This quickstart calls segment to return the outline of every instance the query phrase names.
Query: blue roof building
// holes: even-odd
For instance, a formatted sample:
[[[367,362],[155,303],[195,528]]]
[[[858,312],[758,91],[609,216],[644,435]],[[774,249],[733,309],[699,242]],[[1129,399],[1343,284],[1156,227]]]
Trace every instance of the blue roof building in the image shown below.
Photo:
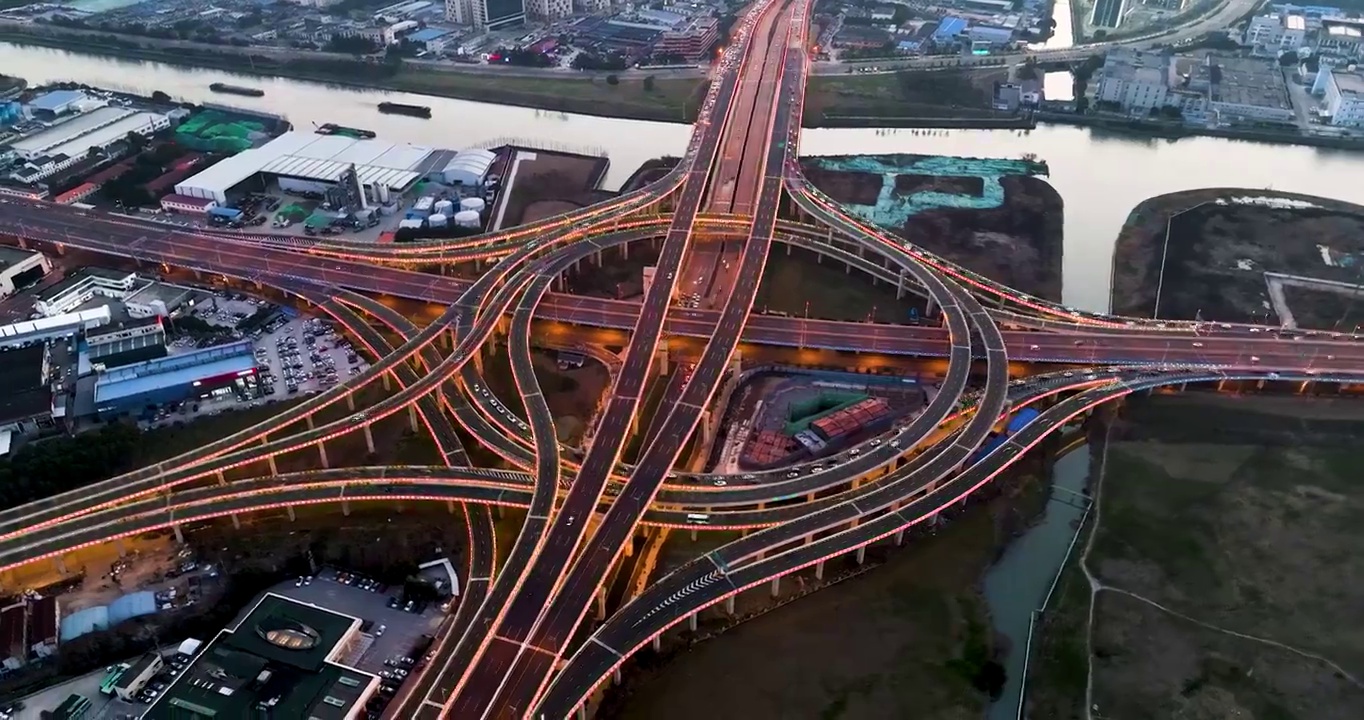
[[[931,39],[936,43],[943,43],[950,42],[963,32],[970,25],[966,19],[954,16],[946,16],[939,21],[938,27],[934,32]]]
[[[71,90],[57,90],[39,96],[28,103],[29,108],[37,116],[44,117],[53,117],[64,113],[71,109],[74,104],[86,99],[86,95],[81,91]]]
[[[133,364],[110,370],[99,377],[95,389],[95,408],[100,416],[109,416],[137,412],[149,406],[171,403],[208,395],[238,385],[237,389],[247,390],[238,382],[256,375],[257,370],[250,340],[233,343]]]
[[[421,43],[425,43],[437,40],[451,34],[451,31],[439,28],[425,28],[407,36],[406,39],[413,42]]]

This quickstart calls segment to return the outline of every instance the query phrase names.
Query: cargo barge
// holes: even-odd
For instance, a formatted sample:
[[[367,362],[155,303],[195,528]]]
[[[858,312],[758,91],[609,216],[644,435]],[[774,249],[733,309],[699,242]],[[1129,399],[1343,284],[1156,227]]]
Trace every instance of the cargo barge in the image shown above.
[[[429,119],[433,116],[430,107],[389,102],[382,102],[377,106],[381,112],[391,114],[400,114]]]
[[[343,126],[333,123],[327,123],[315,126],[315,133],[322,135],[332,135],[362,139],[372,139],[378,137],[375,132],[368,130]]]
[[[255,88],[232,85],[224,83],[211,83],[209,89],[214,92],[232,94],[253,97],[261,97],[265,95],[265,91]]]

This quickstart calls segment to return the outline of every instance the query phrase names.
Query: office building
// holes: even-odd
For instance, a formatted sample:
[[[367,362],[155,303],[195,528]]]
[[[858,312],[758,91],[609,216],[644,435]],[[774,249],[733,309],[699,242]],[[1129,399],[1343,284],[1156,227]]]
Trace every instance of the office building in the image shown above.
[[[718,40],[718,20],[713,17],[699,17],[693,19],[686,25],[680,29],[665,32],[654,47],[654,56],[669,55],[676,55],[690,62],[695,62],[704,58]]]
[[[1295,51],[1308,45],[1308,28],[1306,19],[1303,15],[1281,13],[1253,17],[1247,27],[1243,42],[1252,47],[1254,54],[1275,57],[1285,52]]]
[[[526,7],[526,16],[538,20],[552,21],[571,16],[573,9],[572,0],[531,0]]]
[[[1345,127],[1364,127],[1364,78],[1357,72],[1330,69],[1323,67],[1323,71],[1326,75],[1325,89],[1323,106],[1325,111],[1330,117],[1330,124]]]
[[[471,24],[480,29],[487,30],[497,30],[523,24],[527,15],[524,0],[470,0],[471,17]]]

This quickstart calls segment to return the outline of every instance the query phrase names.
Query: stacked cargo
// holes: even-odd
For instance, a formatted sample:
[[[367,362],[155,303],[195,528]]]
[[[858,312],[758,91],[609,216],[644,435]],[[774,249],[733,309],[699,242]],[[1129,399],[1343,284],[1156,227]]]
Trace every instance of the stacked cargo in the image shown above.
[[[839,411],[815,420],[809,425],[824,439],[830,441],[854,434],[889,415],[890,410],[888,401],[883,398],[868,398],[851,405]]]

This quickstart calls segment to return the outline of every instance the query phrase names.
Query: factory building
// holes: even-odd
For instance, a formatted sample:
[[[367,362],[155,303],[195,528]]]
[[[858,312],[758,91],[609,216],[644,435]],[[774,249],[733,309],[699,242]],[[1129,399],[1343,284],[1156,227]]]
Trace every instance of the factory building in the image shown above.
[[[481,187],[497,157],[493,152],[482,149],[472,149],[459,152],[444,168],[442,173],[445,184],[450,185],[462,185],[468,187]]]
[[[68,168],[85,159],[92,150],[104,151],[123,140],[131,133],[147,136],[168,128],[171,121],[164,115],[119,107],[105,106],[75,117],[46,129],[26,136],[12,143],[10,149],[26,164],[10,175],[21,182],[36,182]]]
[[[42,277],[51,270],[51,265],[45,256],[38,252],[6,247],[0,247],[0,299],[6,298],[21,288],[26,287]]]
[[[147,361],[109,370],[96,380],[94,401],[97,414],[102,418],[139,413],[148,407],[203,397],[231,394],[253,398],[260,388],[256,381],[257,369],[250,340]]]
[[[383,192],[401,193],[426,174],[439,167],[448,159],[450,153],[427,147],[304,132],[288,132],[259,148],[247,150],[230,157],[175,185],[175,195],[213,201],[221,206],[232,206],[231,199],[247,189],[262,189],[274,184],[284,191],[325,193],[339,183],[348,171],[353,170],[367,197],[374,200]]]
[[[53,409],[53,394],[48,381],[50,370],[50,357],[48,343],[40,342],[20,347],[0,348],[0,387],[5,387],[5,392],[0,394],[0,433],[11,433],[25,434],[34,432],[50,423]]]
[[[83,92],[76,90],[56,90],[45,94],[31,100],[27,105],[30,116],[40,121],[52,121],[58,117],[78,111],[81,105],[89,99]]]
[[[350,667],[345,661],[362,651],[361,619],[271,594],[265,595],[235,627],[222,630],[141,716],[145,720],[176,720],[192,716],[204,718],[314,718],[332,720],[350,720],[364,716],[366,704],[380,686],[377,676]]]

